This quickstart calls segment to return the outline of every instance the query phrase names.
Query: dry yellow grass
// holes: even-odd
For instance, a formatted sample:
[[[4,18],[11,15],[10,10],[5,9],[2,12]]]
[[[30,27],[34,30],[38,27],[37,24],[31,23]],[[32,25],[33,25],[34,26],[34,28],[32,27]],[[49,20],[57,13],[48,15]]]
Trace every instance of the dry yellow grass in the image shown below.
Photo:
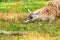
[[[22,16],[18,13],[4,13],[0,12],[0,21],[2,19],[3,20],[14,21],[12,20],[18,21],[18,19],[22,19],[20,17]]]
[[[20,36],[18,35],[16,36],[12,35],[8,35],[2,36],[1,35],[0,40],[60,40],[60,38],[56,37],[51,37],[48,35],[46,35],[42,36],[41,34],[33,32],[31,32],[27,35]]]

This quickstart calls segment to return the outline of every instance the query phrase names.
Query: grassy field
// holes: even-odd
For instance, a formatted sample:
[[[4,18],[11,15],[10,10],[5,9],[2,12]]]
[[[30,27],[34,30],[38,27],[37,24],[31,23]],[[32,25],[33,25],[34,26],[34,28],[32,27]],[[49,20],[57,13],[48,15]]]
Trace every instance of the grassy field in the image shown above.
[[[52,23],[51,23],[47,21],[46,22],[44,21],[35,21],[30,23],[26,23],[28,24],[21,22],[23,21],[25,17],[28,13],[27,9],[29,8],[32,12],[33,11],[37,9],[41,8],[47,4],[47,2],[42,0],[23,0],[25,1],[20,0],[22,1],[12,2],[0,2],[0,29],[8,31],[18,31],[23,32],[27,32],[30,34],[24,35],[4,35],[0,34],[0,40],[60,40],[60,20],[57,20]],[[16,14],[16,15],[15,16],[15,14]],[[19,15],[18,16],[18,14],[19,14]],[[17,19],[17,20],[16,21],[16,19]]]

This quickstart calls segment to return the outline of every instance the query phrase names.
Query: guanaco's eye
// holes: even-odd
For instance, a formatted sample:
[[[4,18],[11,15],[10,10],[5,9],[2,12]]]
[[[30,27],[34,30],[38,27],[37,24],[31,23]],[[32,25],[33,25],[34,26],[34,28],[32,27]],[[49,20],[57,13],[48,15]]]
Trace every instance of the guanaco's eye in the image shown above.
[[[33,17],[30,17],[31,20]]]

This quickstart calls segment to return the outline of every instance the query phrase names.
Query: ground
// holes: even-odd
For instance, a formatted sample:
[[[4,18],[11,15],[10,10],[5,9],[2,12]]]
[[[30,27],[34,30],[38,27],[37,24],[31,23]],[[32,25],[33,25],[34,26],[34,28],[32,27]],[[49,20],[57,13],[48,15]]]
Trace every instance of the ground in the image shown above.
[[[29,0],[21,1],[23,0],[16,2],[1,2],[0,5],[0,19],[1,17],[0,22],[0,29],[8,31],[17,31],[24,32],[22,31],[29,33],[25,35],[10,35],[0,34],[0,40],[60,40],[60,20],[57,20],[52,23],[51,23],[48,21],[36,21],[28,23],[24,23],[22,22],[28,13],[27,9],[29,8],[32,12],[33,11],[37,9],[41,8],[47,4],[47,2],[46,1],[42,1],[38,0],[37,1],[35,0],[34,2],[30,0],[28,1]],[[15,20],[18,19],[20,20]],[[14,14],[18,14],[16,15]],[[18,15],[19,14],[19,17]],[[2,17],[2,15],[3,15],[3,16]],[[12,17],[12,15],[13,15],[13,16]]]

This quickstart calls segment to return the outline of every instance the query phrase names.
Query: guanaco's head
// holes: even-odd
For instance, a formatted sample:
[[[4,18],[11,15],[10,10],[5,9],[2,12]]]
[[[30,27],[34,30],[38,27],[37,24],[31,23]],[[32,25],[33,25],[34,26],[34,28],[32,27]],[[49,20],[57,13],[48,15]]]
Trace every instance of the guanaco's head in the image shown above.
[[[29,14],[27,15],[24,21],[25,23],[36,20],[37,18],[38,20],[39,15],[38,17],[38,12],[36,13],[32,12],[28,9]]]

